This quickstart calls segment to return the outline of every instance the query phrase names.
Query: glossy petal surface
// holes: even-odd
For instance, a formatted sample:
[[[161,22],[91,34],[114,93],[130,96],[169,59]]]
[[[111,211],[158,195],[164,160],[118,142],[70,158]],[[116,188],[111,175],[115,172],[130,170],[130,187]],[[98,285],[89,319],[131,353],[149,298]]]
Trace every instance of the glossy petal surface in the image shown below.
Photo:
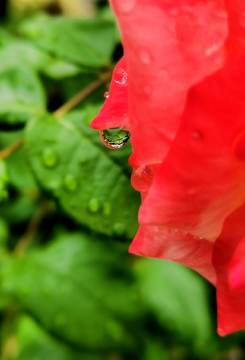
[[[229,265],[238,244],[244,238],[245,230],[245,224],[244,220],[245,216],[245,205],[244,205],[232,213],[226,220],[219,239],[214,243],[213,259],[213,263],[217,277],[217,284],[216,282],[217,292],[218,318],[218,331],[220,335],[226,335],[232,332],[243,329],[245,326],[245,287],[240,287],[236,289],[229,287]]]
[[[112,128],[121,128],[125,130],[129,130],[128,102],[128,84],[126,68],[126,62],[124,56],[118,63],[114,70],[108,94],[104,104],[102,108],[96,118],[92,121],[91,125],[92,129],[101,130]]]
[[[241,135],[245,129],[244,117],[245,111],[245,58],[224,68],[195,87],[190,91],[179,131],[167,157],[160,167],[153,181],[148,194],[140,210],[139,223],[164,225],[169,227],[192,233],[193,235],[213,241],[219,236],[225,219],[233,211],[245,202],[245,162],[240,160],[244,149]],[[238,147],[239,154],[235,154]],[[240,154],[240,158],[236,156]]]

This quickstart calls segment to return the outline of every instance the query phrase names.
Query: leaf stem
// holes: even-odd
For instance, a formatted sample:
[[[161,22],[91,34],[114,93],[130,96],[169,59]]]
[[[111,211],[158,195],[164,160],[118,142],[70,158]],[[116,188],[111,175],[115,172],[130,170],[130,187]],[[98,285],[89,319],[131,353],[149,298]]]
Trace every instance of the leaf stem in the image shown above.
[[[90,84],[69,101],[63,105],[53,113],[54,117],[58,119],[60,118],[69,111],[73,109],[75,107],[83,100],[89,95],[103,84],[109,81],[110,81],[112,75],[110,71],[108,71],[108,72],[100,74],[99,78]]]
[[[13,252],[14,254],[18,256],[22,256],[25,252],[25,251],[30,244],[39,227],[41,222],[46,215],[51,209],[50,204],[45,200],[43,200],[40,205],[33,217],[28,225],[26,230],[19,240]]]
[[[24,139],[22,138],[18,140],[6,148],[1,151],[0,152],[0,160],[3,160],[7,158],[8,157],[22,146],[24,142]]]

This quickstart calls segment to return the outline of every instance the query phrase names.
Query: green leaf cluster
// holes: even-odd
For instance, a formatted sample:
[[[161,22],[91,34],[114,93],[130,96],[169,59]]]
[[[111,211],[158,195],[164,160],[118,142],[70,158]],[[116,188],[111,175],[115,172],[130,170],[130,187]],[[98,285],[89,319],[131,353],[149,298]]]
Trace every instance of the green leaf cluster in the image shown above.
[[[244,334],[220,340],[216,334],[215,316],[212,303],[213,289],[204,280],[183,266],[165,261],[142,259],[128,254],[127,250],[138,229],[137,215],[140,204],[139,194],[132,189],[130,182],[131,170],[127,161],[132,151],[130,144],[118,151],[107,149],[101,141],[98,133],[90,128],[89,123],[100,109],[108,84],[101,84],[77,106],[57,119],[56,110],[97,80],[101,73],[111,71],[118,56],[120,37],[114,18],[108,6],[101,5],[95,18],[90,20],[69,19],[61,15],[53,16],[41,13],[13,22],[10,17],[0,26],[0,349],[0,360],[189,360],[220,359],[218,354],[225,353],[227,357],[234,347],[243,353]]]

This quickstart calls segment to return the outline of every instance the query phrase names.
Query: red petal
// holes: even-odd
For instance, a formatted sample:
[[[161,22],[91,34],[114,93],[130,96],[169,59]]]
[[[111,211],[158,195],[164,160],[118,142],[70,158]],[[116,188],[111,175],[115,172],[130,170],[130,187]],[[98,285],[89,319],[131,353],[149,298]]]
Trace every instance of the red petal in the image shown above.
[[[245,290],[245,236],[240,242],[237,247],[228,268],[229,280],[229,284],[231,289],[239,289],[244,288]]]
[[[214,269],[211,262],[212,254],[213,244],[204,240],[197,239],[189,234],[185,234],[175,230],[169,230],[160,226],[143,226],[141,225],[137,234],[133,242],[130,247],[129,251],[137,255],[172,260],[176,262],[181,263],[193,269],[209,280],[210,282],[215,283],[215,276]]]
[[[133,162],[142,165],[161,162],[166,154],[179,126],[180,118],[185,102],[187,90],[194,84],[221,67],[224,61],[224,50],[223,45],[227,36],[227,20],[216,15],[216,9],[225,9],[222,0],[207,0],[203,3],[199,1],[187,0],[178,1],[176,5],[170,5],[169,1],[151,0],[110,0],[121,29],[127,64],[129,87],[130,129],[134,155]]]
[[[228,19],[229,23],[229,36],[226,44],[228,55],[228,59],[231,60],[237,59],[245,54],[245,4],[244,0],[225,0],[227,11],[229,15]]]
[[[128,105],[128,84],[126,68],[126,62],[124,56],[118,63],[114,70],[110,86],[109,93],[109,97],[106,99],[104,104],[97,117],[92,121],[91,126],[93,129],[100,130],[112,128],[121,128],[125,130],[129,130]]]
[[[245,163],[235,156],[245,150],[243,136],[239,135],[245,131],[244,115],[245,111],[245,58],[237,62],[205,80],[190,91],[186,107],[184,112],[180,129],[167,157],[160,167],[154,179],[148,194],[141,208],[139,219],[141,224],[157,224],[189,232],[199,237],[214,241],[220,233],[225,219],[229,214],[245,202]],[[235,151],[238,146],[239,151]]]
[[[234,289],[229,288],[229,275],[228,271],[230,263],[236,248],[240,240],[244,238],[245,234],[245,204],[242,207],[238,209],[229,216],[225,222],[221,235],[214,245],[213,258],[213,265],[214,265],[217,277],[217,293],[218,315],[218,331],[220,335],[225,335],[238,330],[245,328],[245,287]]]

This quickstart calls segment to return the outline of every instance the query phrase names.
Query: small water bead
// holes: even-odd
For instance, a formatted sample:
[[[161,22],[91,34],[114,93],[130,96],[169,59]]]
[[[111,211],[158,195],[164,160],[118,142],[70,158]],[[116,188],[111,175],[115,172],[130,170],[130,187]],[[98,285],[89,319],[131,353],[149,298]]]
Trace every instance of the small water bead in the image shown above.
[[[94,198],[90,199],[90,200],[88,204],[88,209],[93,213],[95,213],[99,211],[100,207],[100,203],[98,199]]]
[[[148,65],[151,63],[151,58],[150,53],[146,50],[141,50],[139,53],[139,57],[142,63]]]
[[[76,178],[71,174],[67,174],[65,177],[63,182],[65,187],[66,187],[66,189],[72,192],[76,190],[78,185],[77,182]]]
[[[190,133],[191,138],[195,140],[203,140],[203,133],[199,131],[194,131]]]
[[[120,149],[126,145],[130,138],[130,133],[127,131],[123,130],[119,128],[114,128],[116,129],[111,129],[101,130],[100,133],[101,138],[104,144],[108,147],[112,149]]]
[[[115,5],[116,9],[120,12],[125,14],[129,13],[133,10],[135,6],[136,0],[119,0],[121,1],[117,1],[117,3]]]
[[[113,234],[120,237],[121,236],[123,236],[125,232],[125,228],[123,224],[119,223],[117,223],[113,225]]]
[[[104,96],[106,99],[109,98],[110,94],[109,91],[106,91],[104,94]]]
[[[109,216],[111,213],[111,204],[107,202],[103,204],[103,209],[102,211],[105,216]]]
[[[120,68],[116,71],[116,72],[114,76],[114,79],[117,84],[124,85],[127,83],[127,73],[124,69]]]
[[[45,148],[43,151],[41,156],[43,164],[48,168],[52,168],[55,167],[58,161],[58,157],[56,151],[51,148]]]

